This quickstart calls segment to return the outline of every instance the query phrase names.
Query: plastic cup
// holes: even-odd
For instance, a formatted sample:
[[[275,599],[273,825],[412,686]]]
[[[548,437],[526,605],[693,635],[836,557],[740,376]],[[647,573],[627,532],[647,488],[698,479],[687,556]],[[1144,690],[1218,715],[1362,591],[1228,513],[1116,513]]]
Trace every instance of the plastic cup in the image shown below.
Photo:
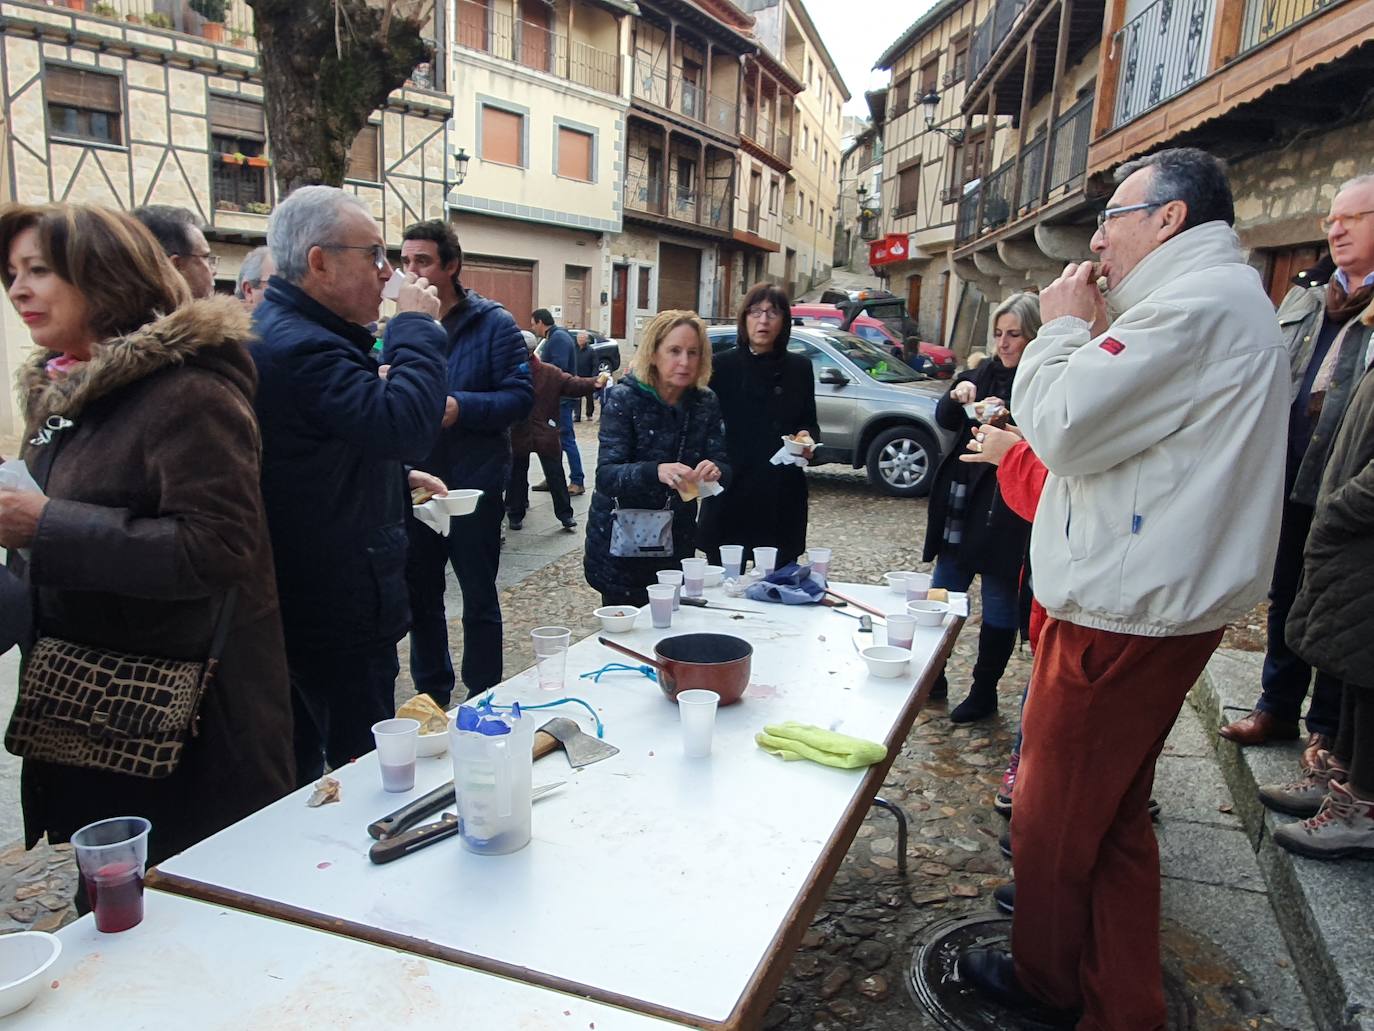
[[[743,564],[743,545],[722,545],[719,550],[722,563],[724,567],[724,578],[738,580],[741,575]]]
[[[684,754],[689,757],[698,758],[709,756],[711,750],[714,724],[719,703],[719,695],[713,691],[701,689],[680,691],[676,696],[679,709],[682,729]]]
[[[766,576],[774,572],[777,556],[777,547],[755,547],[753,551],[754,568],[760,571]]]
[[[909,649],[911,648],[917,622],[915,616],[895,614],[887,616],[887,645],[894,647]]]
[[[679,610],[684,578],[684,573],[680,570],[666,570],[658,572],[657,577],[660,584],[674,586],[673,611]]]
[[[688,558],[680,560],[684,578],[684,594],[688,597],[701,597],[703,592],[705,573],[708,562],[703,558]]]
[[[417,720],[405,718],[393,718],[377,722],[372,727],[377,753],[383,790],[396,793],[410,791],[414,786],[418,740],[420,725]]]
[[[531,634],[541,690],[550,691],[561,691],[564,686],[567,656],[571,640],[571,629],[564,627],[546,626],[533,629]]]
[[[73,833],[71,841],[93,913],[97,930],[103,933],[116,933],[138,925],[144,916],[143,887],[150,822],[142,817],[118,817],[89,824]]]
[[[671,584],[657,584],[647,587],[652,627],[662,629],[671,627],[672,621],[673,602],[677,588]]]
[[[812,570],[824,577],[828,575],[828,568],[832,555],[832,548],[809,548],[808,553]]]
[[[928,590],[932,585],[932,575],[925,573],[912,573],[906,579],[906,601],[926,600]]]

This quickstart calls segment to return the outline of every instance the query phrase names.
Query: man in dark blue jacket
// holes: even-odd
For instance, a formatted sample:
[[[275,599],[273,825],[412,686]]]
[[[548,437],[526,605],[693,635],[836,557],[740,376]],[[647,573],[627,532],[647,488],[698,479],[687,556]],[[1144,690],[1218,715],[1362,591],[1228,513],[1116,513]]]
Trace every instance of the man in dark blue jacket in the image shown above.
[[[443,349],[437,292],[421,279],[402,288],[388,331],[392,362],[388,379],[380,378],[367,325],[377,319],[383,288],[392,273],[378,224],[352,195],[330,186],[300,188],[274,210],[267,235],[277,270],[253,316],[260,341],[251,347],[259,378],[255,405],[262,433],[262,489],[271,534],[292,687],[298,779],[301,784],[320,776],[325,758],[335,768],[373,749],[371,724],[394,714],[394,686],[398,668],[396,646],[411,622],[405,580],[408,491],[404,462],[418,460],[432,447],[444,410]],[[444,489],[433,477],[411,473],[412,484]]]
[[[406,271],[427,277],[437,288],[447,339],[447,398],[442,430],[435,447],[419,466],[453,487],[483,490],[475,512],[456,521],[446,539],[411,519],[409,525],[411,545],[407,573],[412,612],[410,669],[416,688],[447,707],[455,682],[444,602],[446,563],[451,563],[462,593],[463,653],[460,676],[469,694],[482,692],[502,681],[502,620],[496,584],[504,506],[502,492],[509,477],[511,461],[510,427],[526,417],[534,400],[525,344],[515,320],[501,305],[461,286],[462,251],[451,225],[440,219],[411,225],[404,234],[402,258]],[[389,336],[385,359],[391,355]]]
[[[577,346],[571,334],[565,329],[558,327],[548,309],[541,308],[532,313],[532,328],[534,333],[544,341],[538,353],[541,361],[556,366],[570,375],[577,376]],[[585,476],[573,428],[574,400],[562,399],[559,408],[559,434],[563,452],[569,463],[569,496],[576,496],[585,493]],[[535,486],[533,490],[548,490],[547,482]]]

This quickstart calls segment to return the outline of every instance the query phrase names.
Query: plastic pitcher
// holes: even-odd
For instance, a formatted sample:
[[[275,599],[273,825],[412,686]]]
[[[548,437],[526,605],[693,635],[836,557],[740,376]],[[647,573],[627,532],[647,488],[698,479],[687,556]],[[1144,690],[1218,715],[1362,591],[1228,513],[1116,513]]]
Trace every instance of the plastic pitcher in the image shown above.
[[[493,734],[459,729],[457,721],[450,722],[449,734],[462,843],[470,852],[486,855],[501,855],[515,852],[527,845],[531,836],[533,718],[508,715],[484,715],[484,720],[498,721],[509,728],[509,732]]]

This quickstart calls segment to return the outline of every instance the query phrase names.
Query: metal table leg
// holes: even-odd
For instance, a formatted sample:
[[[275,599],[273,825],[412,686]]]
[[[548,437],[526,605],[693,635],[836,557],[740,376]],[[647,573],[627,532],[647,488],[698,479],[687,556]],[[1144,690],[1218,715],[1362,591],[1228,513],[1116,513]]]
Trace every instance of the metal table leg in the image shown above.
[[[898,806],[880,797],[876,797],[871,806],[880,808],[889,812],[896,818],[898,830],[898,867],[900,875],[905,877],[907,873],[907,854],[908,826],[905,814]]]

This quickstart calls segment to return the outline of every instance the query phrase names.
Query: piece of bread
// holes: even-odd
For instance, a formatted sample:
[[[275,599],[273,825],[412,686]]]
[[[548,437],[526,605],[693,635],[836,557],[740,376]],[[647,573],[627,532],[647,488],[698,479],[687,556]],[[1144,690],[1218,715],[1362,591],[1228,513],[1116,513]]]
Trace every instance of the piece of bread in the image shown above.
[[[807,430],[803,429],[795,433],[792,439],[796,443],[808,447],[814,445],[814,440]]]
[[[445,712],[426,694],[417,694],[402,705],[396,712],[396,717],[415,719],[420,723],[420,733],[424,735],[428,734],[447,733],[448,718]]]
[[[435,496],[435,492],[423,487],[415,487],[411,492],[412,506],[418,506],[424,504],[430,500]]]
[[[932,588],[927,590],[927,596],[926,600],[930,601],[949,602],[949,592],[945,589]]]
[[[680,496],[685,502],[689,502],[698,498],[700,494],[699,485],[695,480],[681,482],[676,489]]]

